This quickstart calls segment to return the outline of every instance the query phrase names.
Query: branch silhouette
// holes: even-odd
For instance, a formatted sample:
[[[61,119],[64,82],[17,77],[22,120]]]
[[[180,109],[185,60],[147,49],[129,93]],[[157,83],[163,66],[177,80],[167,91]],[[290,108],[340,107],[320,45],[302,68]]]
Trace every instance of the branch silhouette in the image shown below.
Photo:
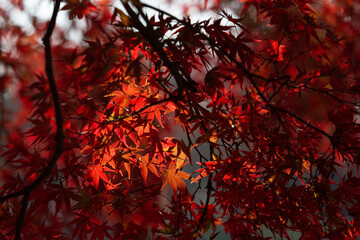
[[[20,240],[24,220],[28,206],[30,196],[35,189],[42,184],[44,180],[48,177],[56,163],[58,159],[61,155],[63,151],[64,132],[63,131],[63,119],[61,107],[59,94],[57,88],[53,71],[52,63],[51,44],[50,40],[54,29],[56,24],[56,19],[60,8],[60,4],[61,0],[56,0],[54,6],[53,14],[47,28],[47,30],[42,40],[44,44],[45,48],[45,71],[47,76],[54,105],[56,124],[56,137],[55,135],[56,145],[53,154],[50,160],[39,176],[28,186],[21,190],[7,195],[0,198],[0,202],[5,201],[11,198],[23,195],[23,199],[21,209],[15,224],[15,240]]]

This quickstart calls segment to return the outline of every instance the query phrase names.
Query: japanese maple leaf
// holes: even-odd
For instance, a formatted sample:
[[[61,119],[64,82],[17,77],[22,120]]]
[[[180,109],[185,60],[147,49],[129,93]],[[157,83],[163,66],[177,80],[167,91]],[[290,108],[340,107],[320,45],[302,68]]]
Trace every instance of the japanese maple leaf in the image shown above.
[[[95,187],[98,188],[99,184],[99,180],[101,179],[107,183],[109,183],[109,181],[105,173],[104,172],[103,168],[99,165],[95,165],[91,167],[90,168],[91,174],[93,178],[93,182]]]
[[[163,170],[163,178],[161,190],[169,183],[170,186],[175,196],[176,195],[177,195],[178,186],[180,189],[181,190],[185,190],[185,181],[184,183],[183,179],[189,179],[190,177],[190,175],[184,172],[177,169],[176,164],[175,162],[171,162],[168,169],[167,170]]]
[[[280,45],[278,41],[270,40],[271,46],[272,55],[274,56],[276,61],[280,61],[279,62],[284,60],[284,53],[286,50],[285,45]]]

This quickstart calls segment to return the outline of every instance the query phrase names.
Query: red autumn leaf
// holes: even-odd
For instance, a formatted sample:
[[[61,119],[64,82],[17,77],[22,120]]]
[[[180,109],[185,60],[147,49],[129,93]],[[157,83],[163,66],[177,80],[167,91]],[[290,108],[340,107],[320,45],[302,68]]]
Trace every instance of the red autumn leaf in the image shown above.
[[[101,165],[94,165],[89,167],[90,171],[91,176],[92,174],[93,181],[95,188],[98,188],[100,179],[107,183],[109,183],[109,181],[105,173],[104,174],[104,170]]]
[[[283,61],[284,59],[284,53],[286,50],[285,45],[279,44],[279,42],[277,41],[270,40],[271,48],[271,55],[273,55],[274,56],[276,61]]]
[[[0,49],[0,236],[7,239],[229,239],[293,239],[358,239],[360,234],[360,163],[359,159],[360,139],[359,111],[360,107],[360,39],[358,7],[354,1],[268,0],[199,0],[188,3],[169,1],[172,6],[152,6],[140,0],[119,1],[105,0],[51,0],[53,16],[45,19],[37,14],[44,12],[43,5],[25,6],[21,0],[13,0],[0,6],[1,26]],[[17,24],[19,15],[28,17],[27,25]],[[175,17],[183,10],[191,15]],[[57,19],[62,12],[70,19]],[[207,10],[216,10],[209,16],[205,14]]]
[[[77,17],[80,19],[82,19],[84,15],[85,16],[89,15],[90,12],[94,12],[98,10],[95,5],[94,5],[88,0],[71,0],[70,2],[63,7],[62,6],[62,10],[70,10],[70,19]]]

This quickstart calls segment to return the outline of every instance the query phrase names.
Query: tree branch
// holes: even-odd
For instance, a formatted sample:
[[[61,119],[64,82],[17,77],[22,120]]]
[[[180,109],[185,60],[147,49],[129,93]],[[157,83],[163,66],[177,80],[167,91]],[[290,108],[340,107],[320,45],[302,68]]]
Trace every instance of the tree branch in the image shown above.
[[[20,196],[24,194],[24,190],[21,190],[10,194],[8,194],[4,196],[0,197],[0,203],[5,201],[14,197]]]
[[[28,187],[24,187],[24,190],[18,193],[22,192],[23,198],[21,209],[15,225],[15,240],[20,240],[22,228],[23,224],[29,201],[30,194],[50,175],[51,171],[56,164],[57,159],[60,157],[63,151],[63,142],[64,138],[63,125],[63,120],[61,108],[60,99],[55,81],[52,65],[51,45],[50,40],[52,34],[55,27],[57,15],[59,11],[60,5],[61,0],[56,0],[55,3],[53,13],[46,32],[42,40],[44,44],[45,48],[45,69],[48,80],[53,101],[54,105],[56,124],[56,134],[55,138],[56,142],[56,146],[53,154],[48,164],[41,173]],[[11,194],[8,196],[17,196],[17,194]]]
[[[234,63],[237,67],[241,69],[244,74],[249,80],[251,84],[252,84],[262,100],[265,102],[266,106],[277,114],[277,112],[281,112],[285,113],[290,116],[291,116],[305,124],[309,127],[313,129],[327,137],[331,142],[334,139],[328,134],[322,130],[314,126],[308,122],[294,114],[286,110],[275,107],[271,104],[271,99],[267,99],[264,93],[260,89],[256,82],[255,82],[254,78],[265,80],[269,80],[261,76],[253,73],[246,69],[243,64],[230,55],[227,51],[220,46],[215,43],[215,41],[195,27],[187,22],[176,17],[175,16],[160,9],[144,3],[141,4],[144,6],[150,8],[168,16],[181,23],[187,27],[192,31],[202,36],[212,47],[217,49],[223,53],[227,57],[230,62]]]
[[[145,111],[147,109],[153,106],[159,105],[159,104],[173,100],[174,98],[175,97],[171,96],[170,97],[162,99],[162,100],[152,103],[151,103],[132,113],[125,115],[122,116],[118,118],[110,120],[107,120],[103,122],[99,122],[102,124],[112,123],[116,123],[121,121],[127,118],[138,115]]]
[[[193,81],[187,73],[183,71],[181,71],[185,76],[185,78],[182,77],[179,71],[181,70],[177,64],[171,61],[164,50],[161,43],[157,37],[155,32],[151,24],[139,7],[135,6],[137,9],[138,13],[135,13],[133,9],[130,6],[127,0],[122,0],[121,2],[129,15],[134,25],[139,31],[146,39],[161,59],[166,67],[170,70],[171,73],[174,77],[178,87],[178,93],[181,94],[183,89],[190,89],[194,88],[193,85],[197,85],[197,83]],[[144,26],[139,19],[139,14],[142,16],[147,24],[147,26]]]

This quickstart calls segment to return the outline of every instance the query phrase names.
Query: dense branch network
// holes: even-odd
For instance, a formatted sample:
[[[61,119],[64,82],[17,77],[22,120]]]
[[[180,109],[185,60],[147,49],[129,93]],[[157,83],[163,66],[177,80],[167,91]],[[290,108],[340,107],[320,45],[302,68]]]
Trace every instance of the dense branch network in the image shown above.
[[[27,116],[31,125],[24,134],[20,131],[9,137],[8,149],[3,155],[5,168],[1,170],[0,224],[5,224],[0,234],[17,238],[29,234],[33,238],[68,237],[74,239],[136,239],[140,238],[185,239],[221,238],[219,224],[234,239],[264,239],[269,231],[276,237],[291,239],[292,232],[310,240],[335,236],[340,239],[355,239],[360,233],[360,190],[359,169],[360,127],[358,122],[359,92],[358,66],[352,65],[350,51],[358,40],[336,37],[341,32],[334,26],[325,26],[323,16],[316,16],[315,7],[306,1],[244,1],[242,9],[233,9],[234,16],[227,13],[226,5],[214,5],[218,18],[195,22],[189,17],[180,19],[168,12],[136,0],[122,0],[123,11],[114,7],[113,16],[107,7],[88,1],[64,1],[63,11],[68,11],[70,19],[85,18],[88,25],[84,32],[85,44],[76,48],[60,33],[59,46],[52,46],[50,42],[60,4],[57,0],[44,39],[46,77],[39,75],[29,87],[31,111]],[[153,17],[147,13],[150,8],[156,12]],[[16,215],[17,221],[3,221]],[[22,196],[21,204],[15,199]]]

